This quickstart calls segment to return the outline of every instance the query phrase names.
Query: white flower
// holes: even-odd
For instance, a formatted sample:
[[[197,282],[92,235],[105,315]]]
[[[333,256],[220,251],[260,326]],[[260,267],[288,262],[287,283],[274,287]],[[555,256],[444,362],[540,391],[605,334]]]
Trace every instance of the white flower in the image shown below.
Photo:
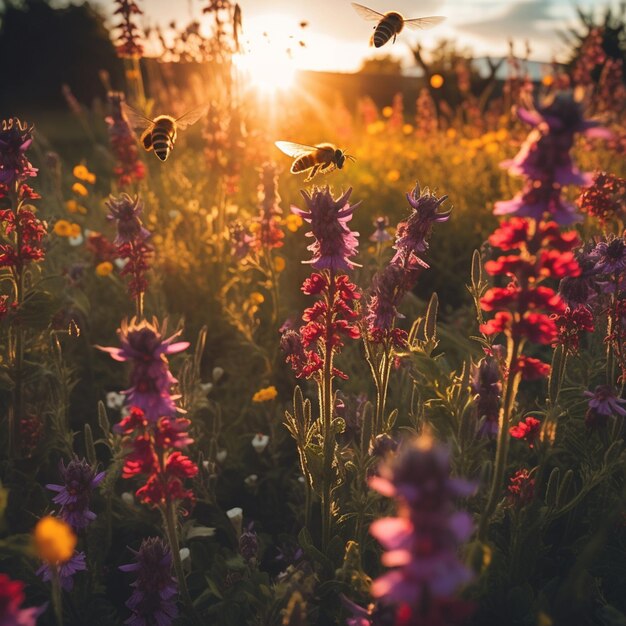
[[[76,235],[78,236],[68,238],[68,241],[71,246],[77,246],[81,245],[84,241],[84,238],[82,234]]]
[[[184,547],[179,550],[179,551],[181,562],[183,562],[190,558],[190,552],[189,548]]]
[[[203,537],[211,537],[215,535],[215,528],[208,527],[202,526],[194,526],[187,532],[186,536],[187,540],[192,538]]]
[[[216,454],[216,459],[218,463],[223,463],[226,459],[228,454],[226,449],[221,449],[223,450],[219,450]]]
[[[130,260],[127,258],[115,258],[114,263],[117,267],[119,270],[123,269],[128,262]]]
[[[125,400],[125,396],[122,394],[113,391],[106,394],[106,403],[107,407],[111,409],[118,410],[122,408],[124,404]]]
[[[133,494],[129,492],[124,492],[121,494],[121,498],[124,503],[129,506],[133,506],[135,504],[135,500]]]
[[[249,487],[253,487],[257,483],[258,479],[258,475],[254,474],[251,474],[244,479],[244,483]]]
[[[209,382],[207,383],[200,383],[200,387],[202,391],[203,395],[207,396],[211,391],[213,387],[213,383]]]
[[[267,446],[269,442],[269,436],[261,434],[262,433],[257,433],[252,440],[252,445],[256,452],[260,454],[264,451]]]
[[[242,508],[236,507],[231,509],[226,512],[227,517],[229,518],[235,530],[238,538],[242,532],[243,512]]]
[[[215,383],[219,381],[222,377],[224,374],[224,369],[218,366],[213,368],[212,375],[213,380]]]

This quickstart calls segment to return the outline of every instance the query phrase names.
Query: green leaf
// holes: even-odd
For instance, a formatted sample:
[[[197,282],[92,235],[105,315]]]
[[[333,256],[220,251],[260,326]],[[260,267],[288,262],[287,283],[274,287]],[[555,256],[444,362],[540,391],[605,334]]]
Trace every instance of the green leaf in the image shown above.
[[[574,477],[574,473],[572,469],[568,469],[565,473],[559,487],[558,492],[556,498],[556,506],[559,507],[563,506],[566,500],[570,486]]]
[[[547,485],[546,490],[544,501],[548,507],[555,507],[557,503],[557,495],[559,488],[560,471],[558,467],[555,467],[550,474]]]
[[[567,355],[562,345],[559,345],[554,349],[548,386],[549,392],[549,397],[553,406],[556,405],[564,377]]]
[[[472,259],[471,270],[471,281],[475,292],[479,292],[482,285],[482,260],[481,256],[480,251],[476,249],[473,253]]]
[[[436,330],[438,307],[438,297],[436,292],[433,292],[427,309],[425,321],[425,337],[427,341],[436,341]]]

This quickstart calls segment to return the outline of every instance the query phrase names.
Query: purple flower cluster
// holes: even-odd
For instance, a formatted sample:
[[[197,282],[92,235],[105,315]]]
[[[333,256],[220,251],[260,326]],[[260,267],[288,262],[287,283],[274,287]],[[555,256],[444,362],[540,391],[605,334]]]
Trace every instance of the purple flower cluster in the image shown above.
[[[89,508],[91,492],[98,486],[105,476],[105,472],[96,473],[95,469],[84,459],[76,457],[69,462],[66,467],[61,460],[59,469],[64,485],[47,484],[46,488],[58,494],[52,500],[61,506],[58,516],[69,524],[76,531],[80,531],[87,527],[97,516]]]
[[[435,605],[448,603],[459,587],[470,580],[471,574],[459,559],[458,550],[461,543],[468,539],[472,531],[471,517],[468,513],[454,510],[455,498],[470,496],[475,486],[465,480],[450,478],[450,455],[448,450],[427,437],[423,437],[406,446],[390,463],[381,465],[380,475],[369,478],[370,487],[388,497],[394,497],[398,504],[398,516],[379,519],[370,526],[370,533],[387,549],[382,558],[383,565],[395,568],[374,581],[371,590],[374,597],[412,609],[416,623],[422,609],[430,611]]]
[[[176,579],[171,575],[172,563],[172,555],[170,549],[162,539],[155,537],[144,539],[138,551],[133,551],[135,558],[134,563],[119,566],[120,571],[136,573],[137,577],[132,584],[134,590],[126,604],[133,614],[124,622],[132,626],[170,626],[178,615],[176,603],[178,592]]]
[[[500,368],[497,358],[488,356],[473,366],[470,384],[472,392],[476,395],[476,411],[478,420],[485,418],[480,431],[484,435],[495,436],[498,432],[498,421],[502,389]]]
[[[391,262],[411,268],[421,267],[428,268],[428,264],[418,256],[428,249],[428,240],[434,223],[446,222],[450,217],[451,211],[438,212],[440,206],[447,200],[447,196],[437,197],[427,189],[421,190],[418,183],[406,197],[412,210],[408,218],[398,224],[394,248],[396,252]]]
[[[352,187],[335,201],[327,185],[324,189],[314,187],[310,194],[306,191],[301,190],[308,211],[301,210],[294,206],[290,207],[293,213],[300,216],[311,225],[311,230],[305,236],[316,239],[307,249],[313,253],[313,259],[304,262],[319,270],[326,269],[333,271],[343,270],[347,271],[359,266],[351,260],[357,253],[359,233],[352,231],[347,224],[352,218],[354,211],[361,202],[352,205],[348,202],[352,192]]]
[[[584,391],[584,396],[589,398],[588,409],[585,418],[585,424],[590,428],[598,428],[606,425],[610,417],[615,416],[626,417],[626,410],[622,405],[626,404],[626,400],[618,397],[613,388],[607,385],[598,385],[593,392],[589,391]]]
[[[146,241],[152,234],[142,225],[141,216],[144,208],[143,203],[137,194],[134,198],[123,192],[117,197],[111,195],[105,203],[109,211],[107,219],[116,223],[117,233],[114,243],[118,245],[133,243],[140,241]]]
[[[541,220],[546,214],[561,225],[568,225],[580,219],[576,208],[562,198],[561,188],[566,185],[588,185],[591,181],[591,175],[581,172],[575,167],[570,154],[576,134],[580,133],[589,137],[608,138],[612,136],[609,131],[600,127],[599,122],[585,119],[581,101],[570,91],[561,91],[553,94],[536,108],[519,108],[517,112],[520,119],[533,128],[517,155],[512,159],[501,164],[512,175],[522,176],[526,178],[523,190],[511,200],[496,203],[494,215],[513,215]]]
[[[74,575],[79,572],[87,570],[86,560],[84,552],[75,552],[73,556],[67,561],[60,563],[56,566],[60,584],[62,589],[69,592],[74,588]],[[37,574],[42,576],[42,579],[45,583],[51,581],[52,575],[51,565],[46,563],[38,569]]]
[[[149,422],[154,423],[161,417],[175,415],[177,410],[174,402],[175,398],[170,394],[171,386],[177,382],[169,369],[167,356],[183,351],[189,346],[189,342],[173,342],[183,331],[178,332],[166,339],[162,338],[166,331],[165,325],[159,330],[156,318],[151,323],[146,320],[137,321],[135,317],[129,322],[123,321],[118,332],[121,348],[99,348],[110,354],[114,360],[132,363],[131,380],[131,387],[123,392],[128,398],[128,404],[141,409]]]
[[[2,120],[0,131],[0,185],[12,185],[16,182],[23,182],[26,178],[36,176],[37,171],[30,163],[26,154],[33,141],[32,135],[33,127],[15,118],[7,120]]]

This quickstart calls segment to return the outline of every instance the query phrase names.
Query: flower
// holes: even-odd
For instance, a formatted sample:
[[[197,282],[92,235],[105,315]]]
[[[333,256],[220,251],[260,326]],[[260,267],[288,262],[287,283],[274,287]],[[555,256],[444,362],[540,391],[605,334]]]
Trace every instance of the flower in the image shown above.
[[[95,271],[98,276],[103,277],[110,275],[114,271],[114,267],[112,263],[108,261],[105,261],[100,263],[96,266]]]
[[[600,172],[595,175],[593,182],[590,186],[583,190],[578,200],[578,205],[581,211],[598,219],[602,226],[612,219],[620,219],[624,220],[626,208],[626,180],[610,173]]]
[[[165,340],[163,336],[166,330],[165,324],[159,329],[156,318],[151,322],[133,317],[129,322],[124,319],[118,331],[121,347],[117,348],[98,347],[117,361],[132,363],[131,380],[131,387],[123,392],[127,397],[129,404],[139,408],[144,412],[149,422],[156,422],[161,416],[173,416],[176,412],[175,400],[170,393],[171,386],[177,382],[169,369],[167,356],[183,351],[189,346],[189,342],[174,342],[181,333],[182,329]]]
[[[286,264],[284,257],[278,256],[277,255],[274,259],[274,271],[278,273],[279,273],[285,270]]]
[[[25,598],[23,581],[13,580],[4,573],[0,573],[0,626],[36,626],[37,617],[41,614],[45,607],[34,607],[26,609],[20,608]]]
[[[123,193],[116,197],[111,195],[105,203],[109,211],[106,219],[116,222],[117,234],[114,243],[118,245],[126,243],[134,243],[138,241],[146,241],[150,236],[150,232],[142,226],[142,222],[140,218],[143,211],[143,203],[137,194],[133,199],[127,193]]]
[[[72,192],[79,196],[84,197],[88,196],[88,190],[82,183],[76,182],[72,185]]]
[[[260,215],[253,221],[256,226],[252,243],[253,247],[260,249],[271,249],[282,247],[284,234],[280,227],[280,216],[282,212],[280,205],[281,199],[277,190],[278,179],[275,164],[266,162],[261,169],[261,181],[258,188],[258,195],[260,206]]]
[[[69,237],[71,233],[71,224],[68,220],[60,219],[54,224],[53,231],[56,235],[63,237]]]
[[[291,210],[311,225],[311,230],[305,236],[316,239],[307,249],[313,253],[313,258],[303,263],[309,263],[316,269],[328,269],[332,271],[345,270],[350,270],[357,266],[351,259],[357,254],[358,238],[359,233],[350,230],[347,224],[352,218],[354,210],[358,207],[360,203],[350,205],[348,201],[352,192],[352,187],[335,201],[328,186],[322,189],[314,187],[311,193],[301,190],[308,211],[304,211],[292,206]]]
[[[594,428],[606,425],[610,416],[618,416],[622,417],[626,416],[626,409],[620,405],[626,404],[626,400],[618,397],[613,388],[607,385],[598,385],[593,392],[589,391],[585,391],[583,395],[589,399],[588,406],[588,410],[585,419],[585,423],[589,428]]]
[[[235,222],[230,227],[230,236],[232,255],[238,260],[244,259],[250,252],[254,238],[248,229],[240,222]]]
[[[79,460],[76,456],[66,467],[61,460],[59,470],[65,485],[47,484],[46,488],[57,493],[53,500],[56,504],[62,505],[58,516],[68,523],[76,531],[82,530],[92,521],[96,518],[95,514],[89,510],[89,502],[92,490],[99,485],[105,476],[105,472],[96,473],[95,469],[84,459]]]
[[[26,153],[33,141],[33,127],[15,117],[7,120],[2,120],[0,127],[0,185],[10,186],[27,178],[36,176],[37,170],[29,163]]]
[[[255,451],[259,454],[263,452],[267,446],[269,442],[269,436],[261,433],[257,433],[253,438],[251,443]]]
[[[531,450],[534,446],[534,444],[540,433],[541,427],[541,423],[538,419],[531,417],[526,417],[524,421],[520,421],[517,426],[512,427],[508,430],[511,436],[517,439],[526,440]]]
[[[56,567],[59,579],[62,589],[69,592],[73,589],[74,583],[73,577],[78,572],[87,570],[85,555],[83,552],[74,552],[70,559],[55,565],[45,563],[38,569],[37,574],[42,576],[42,581],[47,582],[52,579],[52,567]]]
[[[170,626],[178,615],[176,603],[178,592],[176,579],[171,575],[172,557],[170,549],[161,538],[151,537],[143,540],[138,551],[131,550],[135,557],[135,562],[120,566],[120,571],[136,573],[137,578],[132,584],[134,590],[126,604],[133,614],[125,623],[131,626],[150,626],[155,623],[161,626]]]
[[[594,318],[590,309],[584,305],[578,305],[574,309],[567,307],[563,313],[559,315],[555,314],[553,318],[557,331],[557,336],[555,345],[562,345],[569,353],[577,353],[579,348],[580,340],[585,332],[593,332],[594,328]]]
[[[250,523],[242,533],[239,538],[239,551],[244,560],[248,563],[252,563],[256,562],[258,555],[258,539],[257,534],[253,529],[253,523]]]
[[[374,581],[371,588],[372,596],[394,603],[407,605],[418,612],[433,601],[448,600],[459,587],[470,580],[471,574],[458,558],[459,544],[469,538],[472,531],[471,517],[467,513],[454,510],[453,502],[455,498],[469,496],[473,491],[475,486],[461,479],[450,478],[450,452],[425,436],[404,448],[395,459],[380,468],[380,475],[369,478],[369,486],[387,497],[395,497],[398,502],[398,516],[379,519],[371,524],[370,533],[387,549],[382,558],[383,565],[395,568]]]
[[[34,538],[35,544],[39,557],[48,564],[55,565],[68,561],[72,557],[77,541],[76,535],[74,534],[70,525],[61,519],[50,516],[45,516],[38,521],[34,531]]]
[[[478,420],[485,419],[481,429],[481,434],[496,435],[498,431],[498,421],[502,388],[500,367],[497,358],[487,356],[477,365],[472,365],[471,381],[470,383],[472,391],[476,396],[476,412]]]
[[[599,241],[589,255],[590,260],[595,261],[594,270],[598,273],[609,274],[622,273],[626,268],[626,241],[624,237],[616,237],[610,234],[607,239],[603,241]]]
[[[143,47],[140,41],[139,30],[134,21],[134,16],[143,14],[137,3],[132,0],[115,0],[118,6],[113,15],[119,15],[121,21],[114,27],[121,31],[119,38],[119,42],[116,47],[117,53],[120,58],[129,58],[136,59],[141,57],[143,53]],[[126,77],[131,80],[132,74]]]
[[[519,469],[510,479],[507,487],[508,495],[507,497],[509,505],[514,506],[521,507],[531,502],[534,498],[535,480],[527,469]]]
[[[261,403],[265,402],[270,401],[277,397],[278,393],[275,386],[268,386],[270,387],[263,388],[257,391],[253,396],[252,401],[256,403]]]
[[[303,220],[300,216],[295,214],[291,214],[284,218],[284,223],[287,229],[291,232],[295,232],[303,225]]]
[[[378,244],[383,244],[388,241],[392,240],[392,237],[387,230],[388,224],[389,226],[389,221],[387,217],[381,217],[376,218],[374,222],[375,230],[369,238],[369,240]]]
[[[446,201],[447,195],[438,198],[427,189],[421,190],[418,183],[411,192],[405,195],[413,211],[406,220],[399,223],[397,230],[394,248],[396,252],[391,262],[404,265],[413,268],[418,265],[428,269],[428,265],[417,255],[428,250],[427,240],[430,234],[433,223],[447,221],[452,211],[438,212],[439,207]]]

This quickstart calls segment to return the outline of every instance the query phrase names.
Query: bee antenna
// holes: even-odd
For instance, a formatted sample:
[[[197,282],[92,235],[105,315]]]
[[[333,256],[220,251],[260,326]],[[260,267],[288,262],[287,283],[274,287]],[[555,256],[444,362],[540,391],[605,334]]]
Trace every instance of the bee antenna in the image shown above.
[[[354,162],[356,162],[356,158],[354,156],[347,154],[344,156],[351,161]]]

